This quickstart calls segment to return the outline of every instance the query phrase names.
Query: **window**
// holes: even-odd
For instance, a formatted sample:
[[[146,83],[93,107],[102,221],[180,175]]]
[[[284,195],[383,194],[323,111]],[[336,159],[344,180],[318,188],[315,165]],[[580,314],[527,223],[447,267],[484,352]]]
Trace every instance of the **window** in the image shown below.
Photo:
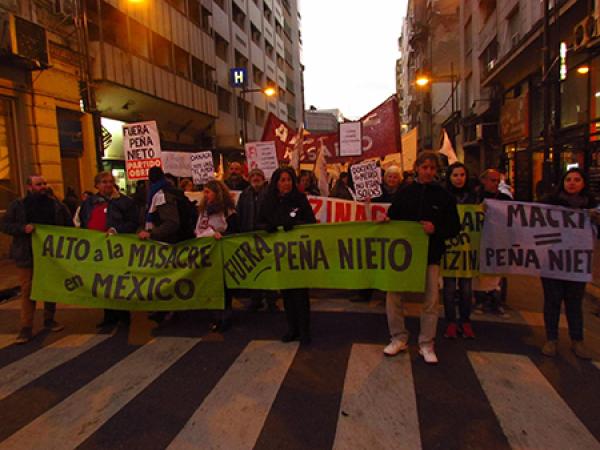
[[[149,58],[149,30],[144,26],[138,22],[130,18],[129,19],[130,43],[130,48],[132,53],[138,56],[145,58]]]
[[[185,0],[167,0],[167,2],[180,11],[183,12],[185,11]]]
[[[253,79],[254,83],[260,86],[263,84],[264,76],[264,74],[260,69],[253,65]]]
[[[99,15],[98,6],[96,0],[85,0],[85,5],[87,14],[89,39],[91,41],[98,41],[100,37],[99,27],[100,25],[100,19]]]
[[[236,49],[235,54],[235,67],[247,67],[248,63],[248,59],[239,52]]]
[[[247,101],[242,101],[241,97],[236,97],[237,101],[237,110],[238,118],[241,119],[245,119],[247,122],[249,118],[249,102]],[[243,106],[243,111],[242,108],[242,104]]]
[[[225,4],[224,0],[214,0],[214,3],[218,5],[219,6],[221,10],[225,11]]]
[[[265,115],[266,115],[265,111],[258,107],[255,107],[255,122],[257,126],[263,126],[265,121]]]
[[[265,42],[265,52],[270,59],[273,59],[274,53],[274,48],[271,44],[266,41]]]
[[[251,24],[251,38],[254,43],[259,46],[260,46],[261,40],[261,34],[258,28],[253,24]]]
[[[246,29],[246,16],[242,10],[234,3],[232,3],[232,16],[233,20],[241,29],[245,31]]]
[[[197,25],[201,25],[202,20],[201,17],[201,11],[200,0],[188,0],[188,15],[191,21],[195,23]]]
[[[217,90],[217,96],[219,112],[220,111],[228,113],[231,113],[231,93],[225,89],[219,86]]]
[[[17,175],[17,164],[16,151],[14,137],[14,121],[12,109],[12,101],[5,98],[0,97],[0,211],[5,211],[10,203],[14,200],[19,197],[19,189]]]
[[[107,3],[103,2],[101,10],[102,29],[104,41],[112,45],[119,47],[123,49],[127,49],[127,44],[128,40],[127,33],[127,16]]]
[[[211,92],[215,92],[216,90],[216,79],[215,81],[216,68],[214,68],[205,64],[205,88]]]
[[[518,3],[517,5],[510,14],[508,18],[508,39],[510,40],[508,44],[508,48],[513,48],[517,46],[520,40],[520,17]]]
[[[494,39],[483,52],[480,57],[480,66],[481,72],[484,77],[488,75],[492,71],[493,71],[496,65],[498,54],[498,42]]]
[[[276,58],[277,62],[277,65],[279,69],[283,71],[285,67],[285,63],[283,58],[279,55],[278,54]]]
[[[184,78],[189,79],[190,77],[190,54],[178,46],[174,46],[175,70],[176,74]]]
[[[220,58],[223,62],[228,62],[229,52],[229,43],[223,37],[216,33],[215,33],[214,37],[215,43],[215,48],[216,56]]]
[[[266,20],[270,22],[272,18],[272,12],[268,5],[265,2],[263,5],[264,18],[265,16]]]
[[[481,19],[481,25],[484,26],[488,21],[496,9],[496,0],[480,0],[479,6],[479,10]]]
[[[584,123],[587,121],[588,105],[588,90],[587,88],[589,73],[585,75],[579,74],[574,67],[572,70],[569,70],[566,80],[560,83],[561,107],[561,127],[567,127]]]
[[[205,74],[204,63],[197,58],[193,56],[191,58],[192,78],[192,82],[197,85],[203,87],[206,85],[205,78]]]
[[[201,9],[201,26],[204,31],[209,34],[212,34],[211,18],[212,14],[207,8],[203,7]]]
[[[464,31],[464,42],[465,54],[471,53],[472,49],[473,42],[472,29],[472,20],[469,18],[468,22],[465,24]]]
[[[172,61],[172,44],[167,40],[153,31],[152,36],[152,42],[153,46],[152,51],[153,55],[152,59],[155,64],[163,68],[172,70],[173,66]]]

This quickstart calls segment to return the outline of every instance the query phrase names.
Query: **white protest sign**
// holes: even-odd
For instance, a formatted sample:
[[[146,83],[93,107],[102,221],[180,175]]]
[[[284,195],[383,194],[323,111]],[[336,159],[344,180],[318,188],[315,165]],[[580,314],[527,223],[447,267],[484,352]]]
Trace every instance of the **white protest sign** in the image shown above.
[[[354,184],[354,188],[357,200],[364,200],[368,198],[374,198],[382,195],[381,182],[381,175],[380,170],[375,161],[368,161],[366,162],[354,165],[351,168],[352,179]]]
[[[211,150],[191,154],[191,170],[194,184],[204,184],[214,178],[214,164]]]
[[[362,122],[359,121],[355,122],[347,122],[339,124],[339,146],[340,156],[358,156],[362,155]]]
[[[126,172],[128,180],[139,180],[148,179],[148,170],[152,167],[162,165],[161,160],[161,154],[160,139],[156,123],[155,121],[147,121],[123,125],[123,142],[126,167]]]
[[[177,177],[192,177],[191,162],[191,153],[182,152],[162,151],[161,155],[162,165],[164,172],[171,174]]]
[[[485,200],[486,212],[480,247],[480,272],[498,274],[517,274],[537,276],[573,281],[587,282],[592,280],[592,259],[594,235],[587,211],[541,204]]]
[[[276,151],[275,143],[272,141],[268,141],[264,142],[252,142],[245,145],[245,150],[248,166],[248,171],[257,168],[263,171],[267,180],[270,180],[273,173],[279,166]]]

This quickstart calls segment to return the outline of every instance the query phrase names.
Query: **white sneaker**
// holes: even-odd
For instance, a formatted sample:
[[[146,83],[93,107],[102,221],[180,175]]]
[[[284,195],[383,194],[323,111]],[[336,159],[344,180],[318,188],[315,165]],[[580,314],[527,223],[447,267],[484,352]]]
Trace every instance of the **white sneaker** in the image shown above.
[[[383,353],[387,356],[394,356],[403,351],[407,350],[409,348],[408,347],[407,343],[402,341],[398,339],[393,338],[389,344],[384,348]]]
[[[420,346],[419,350],[419,354],[423,357],[424,361],[428,364],[436,364],[438,363],[438,359],[436,353],[435,353],[433,345],[423,345],[425,346]]]

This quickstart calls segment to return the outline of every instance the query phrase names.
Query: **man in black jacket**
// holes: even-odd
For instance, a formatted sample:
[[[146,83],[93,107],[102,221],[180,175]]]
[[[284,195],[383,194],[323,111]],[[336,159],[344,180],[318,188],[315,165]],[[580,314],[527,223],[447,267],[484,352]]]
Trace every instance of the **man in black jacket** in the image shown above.
[[[10,257],[16,261],[21,288],[21,299],[20,330],[15,343],[22,344],[32,340],[33,321],[36,304],[30,297],[32,284],[33,266],[33,259],[31,235],[35,230],[35,224],[42,224],[64,226],[73,226],[71,215],[66,206],[51,196],[48,185],[44,177],[37,175],[33,175],[27,178],[27,195],[22,199],[17,199],[11,203],[0,225],[0,231],[13,236],[10,253]],[[65,328],[54,320],[56,307],[55,303],[44,302],[44,328],[53,331],[59,331]]]
[[[103,171],[95,176],[94,182],[97,192],[86,199],[79,210],[79,220],[82,228],[100,231],[108,234],[125,233],[135,233],[138,228],[139,216],[137,206],[133,199],[120,193],[111,172]],[[97,326],[106,330],[115,326],[120,322],[127,327],[130,322],[130,315],[129,311],[105,309],[103,321]]]
[[[421,152],[415,163],[415,170],[417,174],[417,181],[407,186],[397,194],[388,210],[388,218],[394,220],[415,221],[421,223],[423,230],[429,237],[429,244],[427,260],[426,287],[422,312],[419,340],[419,351],[426,363],[433,364],[438,362],[434,349],[434,342],[437,328],[439,301],[439,271],[441,258],[445,250],[445,240],[457,236],[460,231],[460,222],[455,199],[443,188],[434,182],[439,166],[437,154],[430,152]],[[400,292],[388,292],[386,296],[386,311],[391,338],[391,343],[383,349],[386,356],[393,356],[407,349],[408,333],[405,327],[402,302]]]

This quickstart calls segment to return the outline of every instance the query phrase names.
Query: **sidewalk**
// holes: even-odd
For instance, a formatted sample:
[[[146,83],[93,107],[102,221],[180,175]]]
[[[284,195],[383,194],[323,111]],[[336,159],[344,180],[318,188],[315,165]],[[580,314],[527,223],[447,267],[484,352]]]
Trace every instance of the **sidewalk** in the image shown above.
[[[13,288],[19,286],[19,281],[15,264],[12,260],[2,259],[0,261],[0,291],[7,289]]]

